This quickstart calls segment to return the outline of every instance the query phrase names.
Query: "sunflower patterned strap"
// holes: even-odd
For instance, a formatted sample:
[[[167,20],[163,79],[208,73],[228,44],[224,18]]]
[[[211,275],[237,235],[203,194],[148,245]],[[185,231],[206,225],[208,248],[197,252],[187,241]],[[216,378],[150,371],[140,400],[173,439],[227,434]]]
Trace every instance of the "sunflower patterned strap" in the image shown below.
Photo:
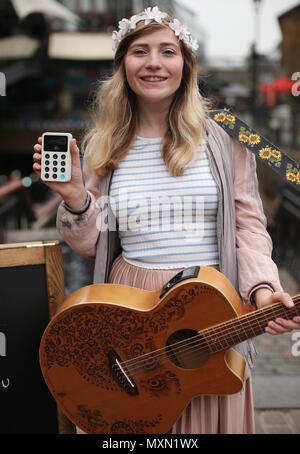
[[[264,137],[256,132],[245,123],[229,111],[225,110],[213,110],[209,112],[210,117],[214,120],[228,133],[235,138],[261,159],[280,175],[284,179],[300,192],[300,167],[298,163],[281,151]]]

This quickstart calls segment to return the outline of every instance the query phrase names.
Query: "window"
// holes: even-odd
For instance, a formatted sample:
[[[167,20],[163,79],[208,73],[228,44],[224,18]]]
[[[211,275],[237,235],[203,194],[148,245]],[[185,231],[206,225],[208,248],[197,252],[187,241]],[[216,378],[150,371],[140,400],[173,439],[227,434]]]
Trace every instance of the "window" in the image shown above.
[[[101,13],[105,12],[107,8],[106,1],[107,0],[95,0],[95,8],[97,13]]]

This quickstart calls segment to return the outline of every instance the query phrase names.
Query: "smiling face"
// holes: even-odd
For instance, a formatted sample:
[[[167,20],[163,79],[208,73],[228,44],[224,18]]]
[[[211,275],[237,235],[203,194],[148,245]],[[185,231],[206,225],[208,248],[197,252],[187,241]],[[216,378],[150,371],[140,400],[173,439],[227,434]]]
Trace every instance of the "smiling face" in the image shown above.
[[[163,101],[171,102],[175,93],[181,84],[184,61],[178,40],[172,30],[165,28],[139,37],[131,42],[125,57],[125,71],[127,80],[130,87],[136,95],[139,102],[145,100],[154,102]]]

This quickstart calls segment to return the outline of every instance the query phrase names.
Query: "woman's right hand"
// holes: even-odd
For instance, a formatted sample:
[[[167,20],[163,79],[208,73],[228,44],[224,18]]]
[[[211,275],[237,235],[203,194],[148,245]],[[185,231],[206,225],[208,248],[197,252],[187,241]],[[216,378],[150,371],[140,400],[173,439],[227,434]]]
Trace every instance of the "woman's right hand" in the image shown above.
[[[54,191],[61,195],[67,205],[74,210],[80,210],[86,202],[87,194],[86,190],[84,186],[81,165],[80,161],[79,150],[76,143],[76,139],[72,138],[70,145],[71,159],[72,160],[71,169],[71,180],[68,182],[51,182],[43,181],[44,184]],[[33,158],[34,162],[33,169],[41,178],[41,160],[42,140],[39,136],[38,141],[33,147],[34,151]]]

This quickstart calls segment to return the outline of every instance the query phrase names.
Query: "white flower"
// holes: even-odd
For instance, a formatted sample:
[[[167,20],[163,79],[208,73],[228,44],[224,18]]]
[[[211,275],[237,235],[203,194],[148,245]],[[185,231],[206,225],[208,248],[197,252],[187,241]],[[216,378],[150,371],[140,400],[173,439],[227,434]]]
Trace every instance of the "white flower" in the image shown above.
[[[154,6],[151,11],[151,7],[146,8],[144,11],[145,16],[146,20],[145,21],[145,25],[147,25],[153,20],[159,23],[162,23],[162,19],[166,17],[167,17],[167,13],[161,12],[157,6]]]
[[[173,22],[168,24],[171,29],[174,30],[175,35],[179,37],[179,40],[188,39],[188,37],[190,34],[190,33],[185,25],[181,24],[181,22],[175,18]]]
[[[189,44],[191,48],[195,51],[199,48],[199,46],[197,42],[197,40],[193,39],[191,35],[190,38],[190,42]]]
[[[120,21],[119,22],[119,32],[121,36],[123,36],[129,32],[130,28],[130,21],[128,19],[124,18]]]
[[[157,6],[153,7],[154,8],[149,7],[145,9],[143,13],[131,16],[130,20],[123,18],[119,23],[119,30],[112,33],[112,38],[114,42],[113,49],[115,50],[118,46],[123,36],[136,28],[137,23],[141,21],[145,21],[145,25],[148,25],[153,20],[158,23],[162,23],[162,19],[167,17],[169,15],[167,13],[161,12]],[[171,29],[172,29],[179,40],[183,40],[185,44],[192,48],[195,52],[198,48],[197,41],[193,39],[190,32],[186,26],[182,24],[179,20],[175,19],[167,24]]]
[[[119,32],[115,30],[115,31],[112,32],[113,45],[112,49],[115,50],[116,50],[120,42],[121,38],[121,36]]]
[[[146,18],[145,15],[135,15],[130,18],[130,29],[134,29],[136,28],[136,24],[140,21],[144,20]]]

